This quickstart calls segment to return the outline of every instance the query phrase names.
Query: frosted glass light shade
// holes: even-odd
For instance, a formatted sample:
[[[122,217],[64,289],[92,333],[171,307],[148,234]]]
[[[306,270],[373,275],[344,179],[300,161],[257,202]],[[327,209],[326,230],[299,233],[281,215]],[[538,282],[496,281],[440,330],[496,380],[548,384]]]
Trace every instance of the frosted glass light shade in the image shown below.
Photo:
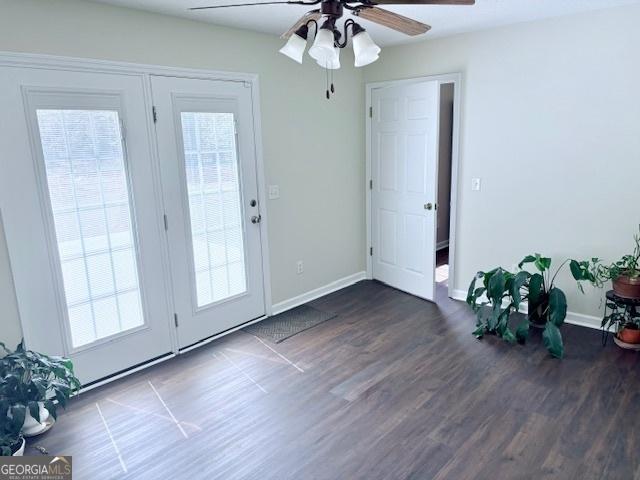
[[[287,43],[278,51],[295,61],[301,64],[303,59],[304,52],[306,48],[307,43],[306,39],[303,38],[296,34],[292,34]]]
[[[334,35],[332,31],[327,29],[320,29],[316,37],[313,45],[309,50],[309,55],[317,61],[319,65],[323,66],[323,67],[338,60],[335,47],[334,49]]]
[[[341,68],[339,56],[340,54],[340,49],[337,47],[335,47],[335,59],[331,60],[324,64],[317,62],[320,67],[332,70],[336,70]]]
[[[355,67],[362,67],[370,64],[378,60],[381,49],[373,41],[366,31],[362,31],[353,37],[353,45],[355,60]]]

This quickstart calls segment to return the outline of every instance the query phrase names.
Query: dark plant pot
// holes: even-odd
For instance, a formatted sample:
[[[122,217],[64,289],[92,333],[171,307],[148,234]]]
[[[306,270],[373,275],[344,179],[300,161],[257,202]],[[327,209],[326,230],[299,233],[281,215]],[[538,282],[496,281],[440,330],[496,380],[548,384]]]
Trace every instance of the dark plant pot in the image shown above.
[[[623,298],[632,299],[640,299],[640,277],[631,277],[624,275],[622,275],[612,281],[613,285],[614,294],[619,297]]]
[[[636,327],[631,327],[625,326],[619,331],[617,335],[620,340],[625,343],[635,345],[640,343],[640,330]]]
[[[545,328],[548,319],[544,312],[547,310],[549,302],[549,295],[546,293],[542,293],[536,302],[533,302],[530,298],[528,301],[528,318],[532,326],[536,328]]]

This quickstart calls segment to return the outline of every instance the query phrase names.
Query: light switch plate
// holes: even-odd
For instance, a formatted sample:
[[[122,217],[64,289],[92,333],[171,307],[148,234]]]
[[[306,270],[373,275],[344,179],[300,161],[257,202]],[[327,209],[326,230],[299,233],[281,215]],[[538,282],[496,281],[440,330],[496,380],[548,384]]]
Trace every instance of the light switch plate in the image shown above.
[[[268,195],[269,199],[278,199],[280,196],[279,186],[277,185],[269,185],[268,188]]]
[[[481,179],[479,178],[472,178],[471,187],[473,191],[480,191],[481,189]]]
[[[271,200],[280,198],[280,194],[279,187],[278,185],[269,185],[268,188],[268,198]]]

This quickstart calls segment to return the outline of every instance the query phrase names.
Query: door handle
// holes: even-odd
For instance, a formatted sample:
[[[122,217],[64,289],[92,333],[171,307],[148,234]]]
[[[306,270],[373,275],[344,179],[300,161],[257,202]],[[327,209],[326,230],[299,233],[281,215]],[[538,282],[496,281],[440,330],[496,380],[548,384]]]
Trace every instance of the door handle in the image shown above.
[[[261,216],[259,213],[259,215],[251,217],[251,222],[254,224],[259,224],[261,221]]]
[[[424,205],[424,209],[427,210],[431,211],[433,209],[433,205],[432,203],[428,203]]]

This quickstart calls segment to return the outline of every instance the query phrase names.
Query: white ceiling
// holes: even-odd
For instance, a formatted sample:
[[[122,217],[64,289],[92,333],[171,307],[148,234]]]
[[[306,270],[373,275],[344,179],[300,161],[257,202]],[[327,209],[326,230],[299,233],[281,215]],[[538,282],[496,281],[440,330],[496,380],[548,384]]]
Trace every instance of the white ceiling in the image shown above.
[[[362,25],[369,31],[376,42],[382,46],[409,42],[416,39],[425,39],[439,37],[539,19],[631,4],[639,4],[640,0],[476,0],[476,6],[397,6],[382,7],[427,23],[433,27],[429,33],[413,39],[395,31],[361,20]],[[278,35],[287,30],[302,14],[314,7],[308,7],[296,5],[278,5],[243,7],[190,12],[189,7],[265,1],[267,0],[92,0],[98,2],[151,11],[222,25]],[[345,18],[350,15],[345,11]]]

